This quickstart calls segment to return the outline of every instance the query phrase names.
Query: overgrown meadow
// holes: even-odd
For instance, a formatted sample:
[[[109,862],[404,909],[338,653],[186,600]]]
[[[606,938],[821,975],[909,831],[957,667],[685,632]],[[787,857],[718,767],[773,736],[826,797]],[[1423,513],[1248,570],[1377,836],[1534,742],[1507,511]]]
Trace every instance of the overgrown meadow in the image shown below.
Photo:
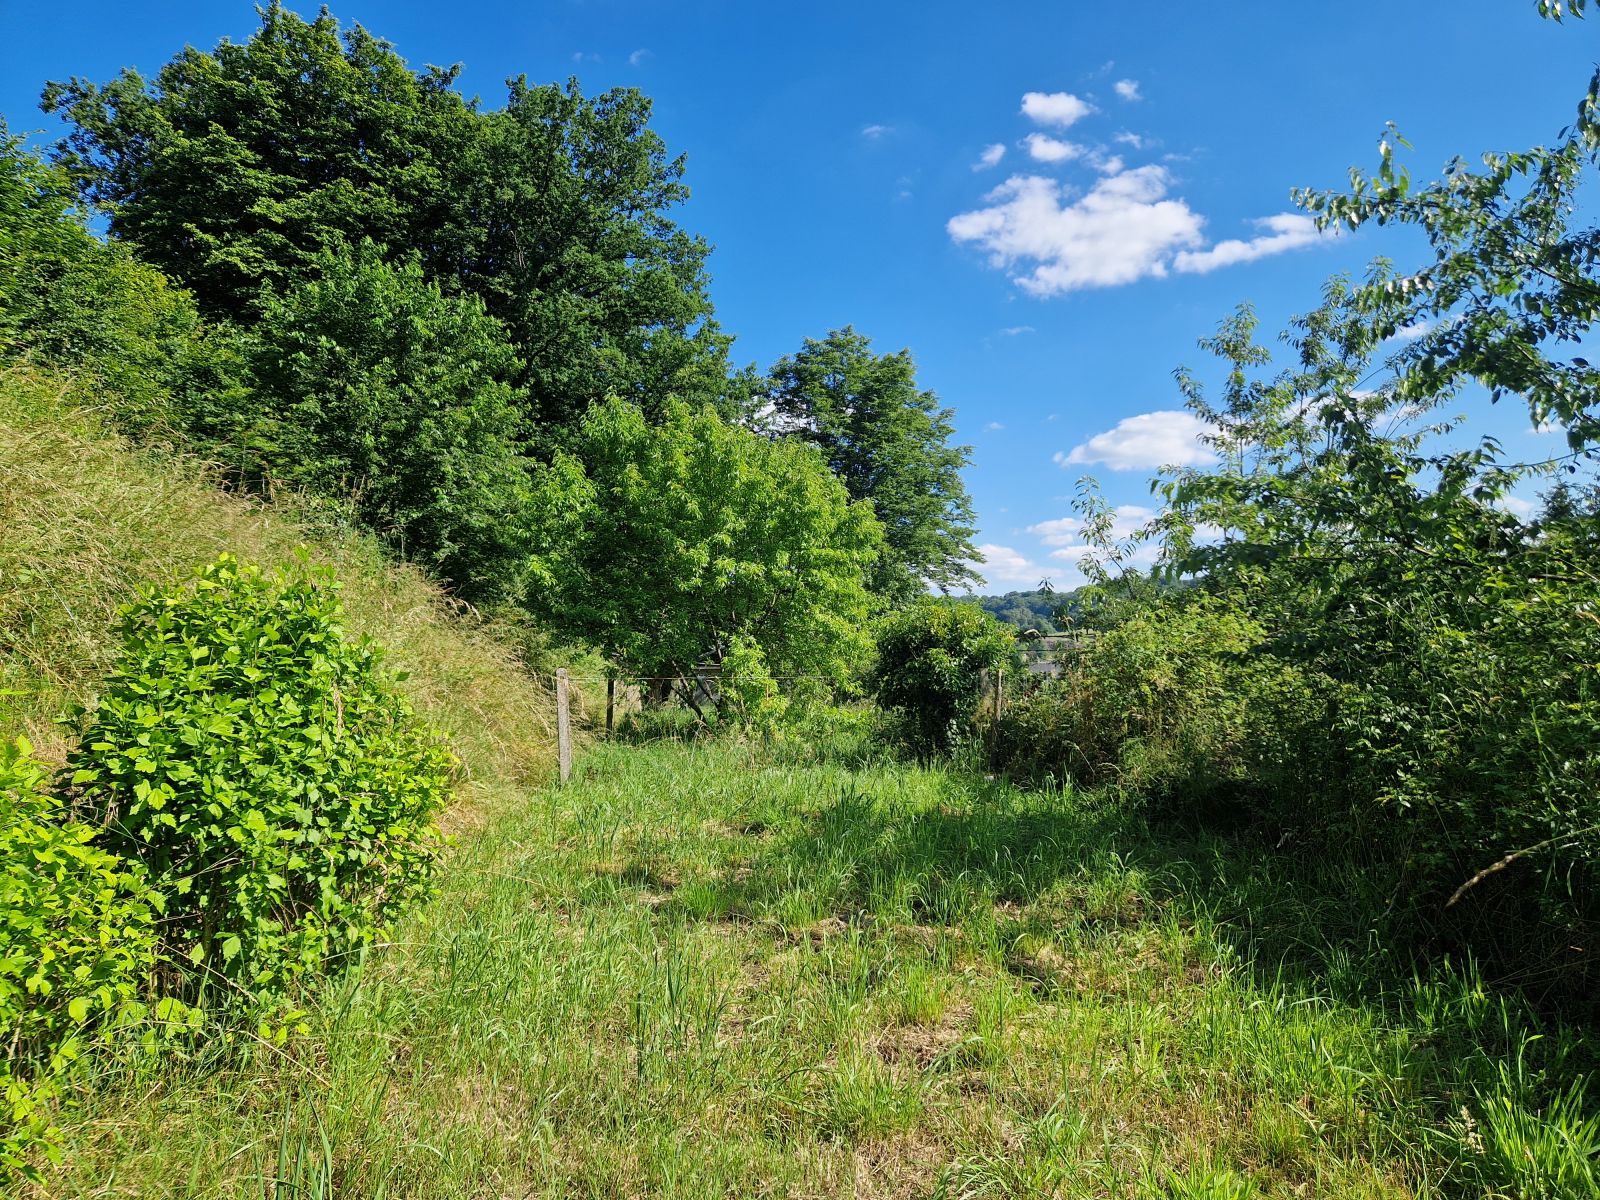
[[[1600,158],[1600,84],[1548,146],[1456,161],[1419,183],[1392,139],[1346,192],[1296,196],[1324,228],[1410,227],[1427,243],[1417,263],[1334,280],[1272,347],[1245,305],[1200,343],[1224,365],[1220,392],[1176,374],[1217,462],[1157,478],[1161,514],[1130,537],[1089,480],[1077,503],[1089,587],[965,602],[949,596],[977,582],[965,447],[907,351],[882,353],[850,326],[808,339],[764,371],[736,364],[711,302],[707,242],[676,224],[687,168],[654,131],[644,94],[512,81],[500,108],[463,97],[455,69],[416,69],[373,32],[268,4],[248,41],[184,51],[154,74],[48,82],[42,103],[69,125],[53,148],[0,133],[0,1187],[20,1197],[856,1196],[1585,1200],[1600,1195],[1600,1096],[1593,1089],[1599,919],[1600,371],[1577,351],[1600,320],[1600,239],[1579,202]],[[1566,450],[1524,463],[1462,426],[1452,407],[1488,397],[1566,434]],[[551,672],[576,677],[577,775],[555,781]],[[602,723],[607,684],[624,700],[615,731]]]

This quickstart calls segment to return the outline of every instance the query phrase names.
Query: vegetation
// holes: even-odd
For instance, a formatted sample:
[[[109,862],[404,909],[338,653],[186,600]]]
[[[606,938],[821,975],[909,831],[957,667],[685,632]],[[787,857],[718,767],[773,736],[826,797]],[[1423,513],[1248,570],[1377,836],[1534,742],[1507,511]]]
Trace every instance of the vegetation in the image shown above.
[[[952,410],[940,408],[934,393],[918,390],[910,352],[876,356],[865,337],[848,328],[831,332],[823,341],[807,339],[798,354],[778,361],[768,380],[771,426],[784,437],[816,445],[855,500],[869,500],[884,528],[884,549],[870,579],[873,592],[897,605],[908,604],[932,587],[947,592],[978,579],[972,567],[973,508],[959,473],[970,462],[970,447],[950,447]]]
[[[912,750],[922,755],[950,750],[972,725],[984,673],[1006,661],[1014,643],[1011,633],[974,604],[929,600],[904,609],[886,619],[878,630],[878,655],[871,682],[879,704],[902,721],[902,736]]]
[[[1580,226],[1581,184],[1600,163],[1600,75],[1552,147],[1449,164],[1439,182],[1414,185],[1386,138],[1375,174],[1299,202],[1327,226],[1415,228],[1432,251],[1417,269],[1335,279],[1273,357],[1245,306],[1204,343],[1226,366],[1220,396],[1178,374],[1218,462],[1163,477],[1154,573],[1090,485],[1079,493],[1092,587],[963,603],[926,594],[971,582],[973,516],[950,412],[917,383],[910,351],[879,355],[849,326],[758,372],[733,368],[709,298],[705,243],[673,223],[687,190],[639,92],[513,82],[499,111],[460,96],[454,70],[413,71],[381,38],[269,4],[249,42],[183,52],[153,77],[50,84],[44,102],[75,127],[48,162],[0,131],[0,1026],[8,1042],[0,1165],[20,1195],[841,1194],[1591,1198],[1600,1188],[1600,1122],[1591,1088],[1599,927],[1600,503],[1586,469],[1600,450],[1600,370],[1571,352],[1600,322],[1600,231]],[[625,734],[552,789],[547,668],[574,660],[657,685]],[[1013,629],[1085,626],[1052,682],[1018,681],[1006,715],[980,716],[982,673],[1013,661]],[[1448,406],[1482,399],[1566,432],[1566,452],[1531,464],[1465,435]],[[1510,502],[1537,487],[1544,507],[1520,517]]]
[[[1596,1130],[1579,1099],[1550,1099],[1589,1065],[1581,1040],[1455,969],[1414,974],[1388,953],[1387,877],[1347,858],[1283,853],[1272,838],[1155,824],[1094,794],[1016,788],[944,766],[916,768],[885,759],[852,770],[820,751],[807,766],[730,742],[599,746],[569,786],[496,802],[441,879],[442,891],[362,973],[330,988],[308,1016],[310,1035],[221,1068],[198,1064],[156,1077],[108,1069],[70,1137],[50,1194],[90,1192],[112,1174],[129,1193],[219,1196],[269,1187],[346,1196],[927,1195],[1370,1197],[1524,1195],[1584,1196],[1592,1185]]]
[[[140,866],[93,845],[96,830],[65,815],[60,799],[48,789],[46,770],[32,758],[29,742],[20,738],[0,745],[0,1032],[8,1051],[0,1066],[0,1091],[8,1118],[0,1130],[0,1178],[34,1170],[33,1152],[42,1146],[52,1149],[61,1132],[53,1125],[51,1108],[71,1067],[95,1044],[102,1028],[142,1016],[141,987],[155,966],[155,911],[161,899],[146,886]]]
[[[123,647],[69,762],[77,803],[103,831],[97,840],[110,851],[140,863],[150,885],[162,897],[161,948],[165,960],[186,970],[185,997],[252,1012],[285,995],[300,977],[347,964],[426,891],[439,836],[433,821],[447,797],[453,760],[384,676],[377,651],[345,637],[337,582],[327,568],[274,580],[226,555],[200,570],[184,592],[151,589],[124,611]]]
[[[718,670],[737,649],[745,675],[814,676],[843,686],[868,647],[864,628],[869,608],[864,576],[881,549],[881,530],[868,505],[853,502],[811,448],[767,439],[722,421],[714,412],[671,405],[655,426],[635,406],[615,401],[591,409],[575,438],[576,455],[561,454],[540,479],[537,498],[547,542],[535,565],[533,601],[569,633],[602,647],[608,657],[636,676],[677,679],[687,703],[699,706],[691,685],[701,669]]]
[[[48,85],[44,104],[74,124],[61,156],[119,240],[137,244],[150,262],[192,291],[207,316],[249,321],[270,297],[318,275],[320,256],[368,237],[399,262],[415,255],[425,278],[452,294],[475,295],[508,330],[535,428],[566,427],[578,421],[588,403],[616,394],[649,406],[670,395],[708,403],[727,392],[727,339],[715,327],[704,272],[707,244],[675,227],[668,213],[685,199],[684,166],[649,128],[650,102],[631,88],[585,99],[576,87],[512,81],[505,108],[483,112],[455,91],[456,69],[411,70],[389,44],[358,25],[344,31],[330,13],[307,23],[275,0],[262,9],[260,29],[244,43],[223,42],[210,52],[188,47],[147,81],[131,68],[103,86],[80,78]]]
[[[1020,630],[1033,629],[1043,634],[1053,634],[1059,631],[1058,621],[1061,617],[1063,608],[1070,608],[1073,593],[1063,594],[1045,590],[1007,592],[1000,595],[975,597],[977,604],[997,620]]]

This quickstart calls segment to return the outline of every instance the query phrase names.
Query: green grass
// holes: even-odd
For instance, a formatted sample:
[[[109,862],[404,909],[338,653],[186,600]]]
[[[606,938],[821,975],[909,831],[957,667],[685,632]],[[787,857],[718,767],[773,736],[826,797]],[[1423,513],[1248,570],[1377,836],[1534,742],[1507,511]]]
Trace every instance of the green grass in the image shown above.
[[[566,789],[499,793],[450,859],[441,896],[363,967],[330,984],[315,1004],[313,1033],[281,1051],[249,1044],[200,1051],[192,1062],[107,1064],[67,1123],[67,1159],[36,1194],[53,1196],[478,1197],[678,1196],[1200,1197],[1591,1196],[1597,1131],[1587,1118],[1577,1038],[1547,1028],[1461,971],[1416,976],[1387,957],[1354,868],[1309,869],[1250,842],[1154,828],[1091,797],[1024,791],[968,774],[890,764],[795,763],[729,742],[598,747]]]

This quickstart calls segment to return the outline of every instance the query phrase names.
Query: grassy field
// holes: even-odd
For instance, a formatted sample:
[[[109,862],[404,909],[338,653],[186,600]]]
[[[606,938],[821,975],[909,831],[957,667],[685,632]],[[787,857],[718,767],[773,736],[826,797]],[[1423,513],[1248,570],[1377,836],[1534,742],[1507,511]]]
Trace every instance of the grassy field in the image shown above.
[[[1535,1039],[1515,1008],[1455,973],[1404,977],[1360,926],[1375,903],[1338,874],[1312,880],[1266,847],[1153,828],[1089,797],[1030,792],[961,772],[670,743],[596,748],[567,788],[492,795],[466,818],[439,897],[372,961],[330,986],[315,1008],[313,1033],[281,1051],[246,1044],[197,1062],[109,1066],[68,1128],[67,1161],[36,1194],[53,1196],[478,1197],[562,1196],[1329,1197],[1488,1195],[1504,1155],[1561,1164],[1560,1138],[1585,1136],[1577,1114],[1522,1103],[1573,1066],[1562,1037]]]

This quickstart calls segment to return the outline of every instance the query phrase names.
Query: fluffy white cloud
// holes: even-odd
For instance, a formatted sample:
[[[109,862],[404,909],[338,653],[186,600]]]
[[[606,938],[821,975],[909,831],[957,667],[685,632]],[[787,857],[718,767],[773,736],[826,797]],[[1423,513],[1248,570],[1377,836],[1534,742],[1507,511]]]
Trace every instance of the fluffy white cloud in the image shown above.
[[[1006,147],[1004,143],[995,143],[986,147],[980,155],[978,161],[973,164],[973,170],[978,171],[991,168],[999,164],[1006,152]]]
[[[1208,432],[1208,426],[1192,413],[1181,410],[1162,410],[1122,419],[1111,429],[1096,435],[1065,453],[1057,453],[1053,458],[1062,467],[1078,464],[1102,464],[1114,470],[1153,469],[1164,465],[1193,466],[1208,465],[1217,461],[1216,454],[1199,439]]]
[[[991,432],[1004,430],[1006,426],[1002,423],[997,421],[989,421],[984,427],[985,431]]]
[[[1064,92],[1053,93],[1027,92],[1022,99],[1021,112],[1037,123],[1062,127],[1067,127],[1095,111],[1092,105],[1075,95]]]
[[[1256,260],[1271,255],[1308,246],[1324,237],[1312,218],[1296,214],[1282,213],[1257,220],[1253,223],[1267,232],[1249,240],[1227,239],[1201,251],[1183,251],[1174,256],[1173,267],[1182,272],[1204,273],[1223,267]]]
[[[1432,323],[1426,319],[1421,319],[1413,323],[1400,327],[1393,336],[1394,340],[1411,341],[1424,337],[1432,328]]]
[[[644,60],[651,56],[651,51],[645,48],[637,49],[630,53],[627,60],[630,66],[638,66],[642,64]]]
[[[882,124],[870,124],[863,127],[861,131],[862,136],[871,139],[877,139],[893,132],[893,127]]]
[[[1124,131],[1115,135],[1114,140],[1119,143],[1127,145],[1136,150],[1142,149],[1146,143],[1146,139],[1137,133]]]
[[[1030,588],[1036,585],[1043,575],[1050,574],[1045,568],[1034,562],[1012,547],[989,544],[983,544],[976,547],[979,557],[973,564],[983,576],[988,585],[1013,585]]]
[[[1046,297],[1077,289],[1128,284],[1147,277],[1164,277],[1171,271],[1201,273],[1310,245],[1323,237],[1309,217],[1284,213],[1255,222],[1266,231],[1251,240],[1230,239],[1208,247],[1202,232],[1205,221],[1183,198],[1170,196],[1172,178],[1166,167],[1155,163],[1124,171],[1122,160],[1093,153],[1089,158],[1106,175],[1080,195],[1056,180],[1034,175],[1014,175],[984,197],[985,206],[950,218],[946,227],[953,240],[975,244],[988,252],[993,266],[1015,271],[1018,284],[1035,296]],[[1059,157],[1076,157],[1082,148],[1034,133],[1027,142],[1036,159],[1058,153],[1053,148],[1073,148]]]
[[[1147,276],[1164,276],[1173,253],[1201,246],[1203,219],[1181,199],[1166,199],[1170,179],[1164,166],[1149,165],[1098,180],[1087,193],[1069,202],[1067,189],[1057,181],[1037,176],[1013,176],[985,197],[988,206],[950,218],[946,228],[955,241],[973,243],[987,251],[994,266],[1005,268],[1032,263],[1032,269],[1017,278],[1023,289],[1042,297],[1082,288],[1127,284]]]
[[[1126,101],[1136,101],[1142,98],[1138,82],[1131,79],[1118,80],[1114,85],[1114,90],[1119,97]]]
[[[1030,157],[1037,161],[1050,163],[1068,161],[1081,157],[1085,151],[1082,146],[1038,133],[1027,135],[1025,141]]]

